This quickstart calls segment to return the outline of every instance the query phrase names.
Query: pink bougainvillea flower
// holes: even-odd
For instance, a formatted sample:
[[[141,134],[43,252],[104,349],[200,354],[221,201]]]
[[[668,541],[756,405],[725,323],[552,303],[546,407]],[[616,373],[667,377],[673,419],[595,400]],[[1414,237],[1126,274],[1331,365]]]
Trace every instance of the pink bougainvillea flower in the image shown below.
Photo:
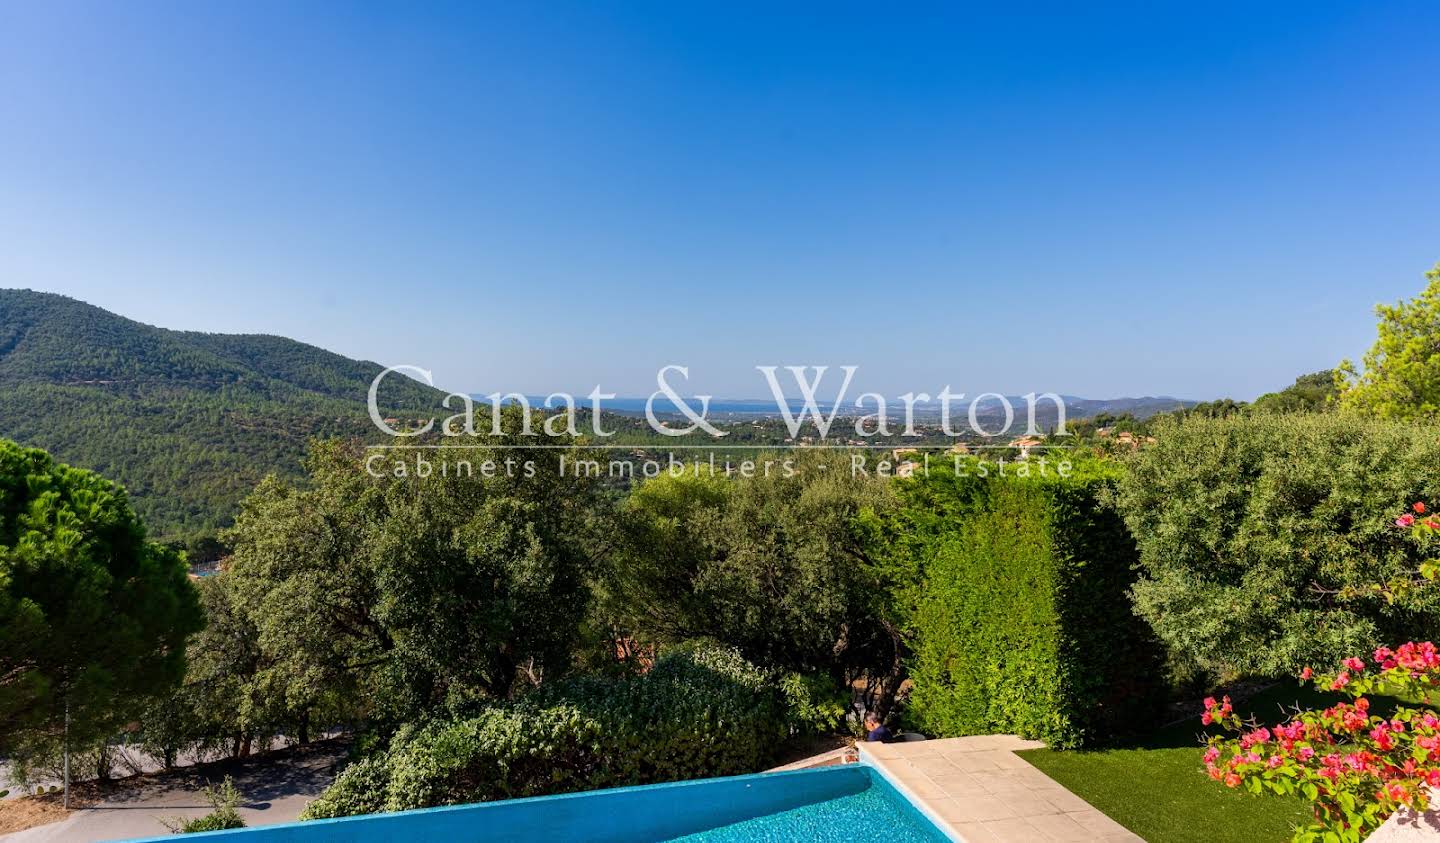
[[[1414,516],[1408,513],[1406,513],[1396,519],[1395,523],[1397,527],[1406,528],[1410,527],[1414,522]]]
[[[1315,823],[1302,831],[1310,832],[1370,832],[1399,807],[1422,809],[1431,804],[1431,789],[1440,789],[1440,712],[1402,707],[1385,717],[1372,716],[1370,700],[1360,694],[1372,688],[1398,688],[1409,698],[1429,699],[1440,686],[1440,646],[1423,641],[1376,648],[1371,661],[1355,657],[1345,659],[1336,674],[1323,671],[1317,685],[1342,692],[1352,700],[1296,713],[1286,722],[1268,727],[1234,717],[1229,698],[1206,698],[1208,720],[1228,730],[1230,736],[1210,738],[1204,750],[1204,773],[1230,787],[1291,794],[1302,791],[1313,804]],[[1379,804],[1365,811],[1352,810],[1353,800],[1374,798]],[[1316,672],[1306,667],[1300,677],[1312,680]]]

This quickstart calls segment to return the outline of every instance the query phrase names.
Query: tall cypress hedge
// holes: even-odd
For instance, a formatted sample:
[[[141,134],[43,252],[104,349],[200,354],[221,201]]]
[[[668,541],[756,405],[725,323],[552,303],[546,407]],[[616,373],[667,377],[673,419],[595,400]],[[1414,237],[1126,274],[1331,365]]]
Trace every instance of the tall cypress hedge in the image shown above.
[[[976,460],[908,480],[900,489],[905,505],[896,528],[892,557],[909,586],[900,594],[912,656],[909,673],[914,683],[907,716],[917,728],[937,737],[1010,732],[1064,747],[1092,744],[1150,722],[1163,699],[1162,656],[1151,632],[1133,613],[1127,591],[1137,575],[1137,549],[1119,516],[1099,503],[1103,491],[1114,484],[1120,471],[1110,463],[1082,462],[1063,478],[1051,460],[1043,473],[1033,463],[1018,477],[1016,464],[1000,467]]]

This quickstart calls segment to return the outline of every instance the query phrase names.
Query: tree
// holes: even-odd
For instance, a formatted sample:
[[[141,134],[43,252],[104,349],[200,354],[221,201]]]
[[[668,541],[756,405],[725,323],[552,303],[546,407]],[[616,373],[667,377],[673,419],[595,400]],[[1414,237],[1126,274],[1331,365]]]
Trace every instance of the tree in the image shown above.
[[[663,476],[647,481],[630,494],[620,520],[625,538],[607,566],[599,610],[626,633],[647,642],[672,643],[705,636],[738,648],[745,657],[764,667],[829,675],[838,686],[860,677],[889,678],[898,676],[898,633],[887,623],[881,603],[887,598],[871,562],[860,516],[893,505],[888,483],[875,477],[853,476],[848,461],[815,456],[795,456],[791,473],[776,466],[770,476],[733,477],[701,475]]]
[[[398,472],[392,460],[373,474],[356,446],[317,442],[305,464],[309,487],[297,489],[271,477],[244,502],[235,526],[225,537],[234,549],[229,572],[235,602],[254,625],[263,662],[256,679],[299,712],[333,694],[357,701],[384,718],[406,719],[475,697],[507,697],[514,689],[566,672],[584,614],[591,552],[590,521],[597,503],[592,482],[560,468],[561,454],[573,462],[575,454],[559,449],[466,449],[461,457],[433,452],[426,458],[451,460],[444,470]]]
[[[1156,430],[1157,443],[1131,455],[1114,501],[1140,549],[1141,578],[1132,589],[1136,612],[1153,626],[1177,666],[1216,676],[1287,674],[1384,643],[1428,633],[1440,622],[1440,594],[1433,589],[1396,590],[1385,585],[1404,578],[1426,559],[1427,551],[1393,521],[1411,501],[1440,499],[1434,467],[1440,460],[1440,428],[1408,422],[1392,422],[1345,413],[1320,414],[1264,414],[1217,419],[1190,418],[1162,423]]]
[[[105,738],[138,713],[151,698],[171,692],[184,674],[185,639],[203,625],[203,615],[180,554],[148,540],[122,489],[95,474],[54,462],[45,452],[0,440],[0,751],[21,754],[52,754],[64,745],[88,747]]]
[[[1251,412],[1321,412],[1333,409],[1338,393],[1336,382],[1337,370],[1325,370],[1296,377],[1295,383],[1278,392],[1262,394],[1250,407]]]
[[[1363,358],[1364,372],[1358,372],[1350,360],[1341,361],[1337,381],[1340,407],[1384,418],[1402,419],[1434,415],[1440,411],[1440,262],[1426,274],[1429,283],[1416,298],[1375,307],[1379,319],[1377,340]]]

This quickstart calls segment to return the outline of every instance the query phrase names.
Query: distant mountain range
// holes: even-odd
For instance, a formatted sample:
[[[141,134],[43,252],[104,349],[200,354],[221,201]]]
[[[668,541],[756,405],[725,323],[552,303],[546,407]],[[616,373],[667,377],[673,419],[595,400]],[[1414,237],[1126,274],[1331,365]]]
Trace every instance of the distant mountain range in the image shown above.
[[[1163,396],[1131,398],[1091,399],[1062,395],[1068,418],[1079,419],[1106,413],[1117,415],[1128,413],[1139,419],[1194,406],[1199,402]],[[709,402],[710,417],[715,419],[738,418],[781,418],[781,410],[774,399],[717,399]],[[602,409],[624,415],[644,416],[648,399],[644,397],[621,397],[603,401]],[[1003,406],[999,398],[989,398],[978,403],[977,415],[986,418],[1003,415]],[[915,414],[918,419],[938,418],[940,411],[938,403],[916,403]],[[659,416],[679,415],[679,409],[663,397],[656,399],[653,410]],[[1049,399],[1037,401],[1037,419],[1054,420],[1054,404]],[[840,408],[840,416],[873,413],[874,403],[868,401],[864,410],[856,410],[850,401]],[[1006,396],[1019,418],[1025,413],[1027,402],[1023,396]],[[898,419],[904,412],[904,404],[893,398],[887,402],[887,413]],[[952,402],[952,413],[968,413],[969,401],[963,400]],[[787,399],[788,410],[793,414],[804,408],[800,399]],[[532,407],[544,407],[546,396],[525,396]],[[816,401],[819,412],[828,416],[834,406],[832,402]],[[693,397],[685,399],[691,408],[698,409],[701,402]],[[474,399],[483,400],[483,395],[475,394]]]
[[[99,472],[125,486],[153,535],[178,541],[212,534],[229,520],[238,501],[268,473],[297,476],[307,440],[313,436],[375,436],[365,405],[370,381],[383,368],[377,363],[358,361],[282,337],[172,331],[141,324],[71,298],[25,290],[0,290],[0,436],[45,449],[62,461]],[[432,408],[443,393],[404,377],[386,378],[379,401],[388,414]]]
[[[368,419],[366,403],[370,382],[383,369],[378,363],[354,360],[294,340],[268,335],[229,335],[167,330],[139,323],[69,297],[24,290],[0,290],[0,436],[48,450],[62,461],[96,471],[124,485],[154,536],[185,542],[211,536],[231,520],[237,504],[268,473],[297,477],[308,439],[319,435],[375,439],[380,435]],[[444,393],[402,376],[384,380],[379,402],[386,415],[410,418],[451,413],[438,407]],[[1147,416],[1195,403],[1169,398],[1067,399],[1067,412],[1073,419],[1105,412]],[[717,419],[779,417],[773,400],[714,401],[711,414]],[[631,416],[644,414],[644,397],[607,401],[606,410]],[[1054,423],[1049,401],[1038,413],[1043,424]],[[981,416],[993,417],[1000,405],[996,402],[981,407]],[[1023,419],[1024,399],[1011,399]]]

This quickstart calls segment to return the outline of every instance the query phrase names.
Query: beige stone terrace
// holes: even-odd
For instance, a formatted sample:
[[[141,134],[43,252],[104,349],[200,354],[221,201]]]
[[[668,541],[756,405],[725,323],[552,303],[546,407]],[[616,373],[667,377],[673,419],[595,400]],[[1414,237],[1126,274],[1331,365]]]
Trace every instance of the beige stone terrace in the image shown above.
[[[881,770],[890,781],[954,836],[968,843],[1039,843],[1045,841],[1142,841],[1140,837],[1112,820],[1015,754],[1019,750],[1042,747],[1041,743],[1007,735],[982,736],[885,744],[871,743],[860,744],[862,758]]]

